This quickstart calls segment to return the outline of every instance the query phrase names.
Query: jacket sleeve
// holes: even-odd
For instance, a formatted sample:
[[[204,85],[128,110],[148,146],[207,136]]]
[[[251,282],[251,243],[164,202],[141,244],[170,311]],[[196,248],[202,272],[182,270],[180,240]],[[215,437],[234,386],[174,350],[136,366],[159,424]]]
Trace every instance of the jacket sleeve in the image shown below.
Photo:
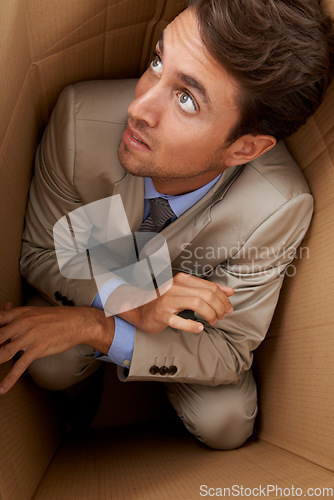
[[[129,381],[134,380],[152,380],[213,385],[236,383],[239,379],[242,372],[249,369],[252,363],[253,352],[265,337],[272,318],[286,270],[293,274],[288,266],[292,262],[297,248],[303,238],[311,220],[313,208],[313,199],[309,193],[298,195],[284,203],[259,225],[231,260],[220,263],[207,275],[207,279],[235,288],[235,293],[230,299],[235,311],[231,315],[211,326],[204,322],[205,328],[203,332],[195,334],[168,328],[157,334],[148,334],[136,328],[134,351],[130,370],[119,367],[118,372],[120,379]]]
[[[79,280],[66,278],[60,274],[55,251],[53,237],[53,228],[55,223],[66,214],[80,207],[82,203],[74,184],[75,150],[75,129],[74,90],[73,85],[65,88],[59,98],[36,154],[34,177],[31,184],[28,201],[20,264],[21,273],[28,283],[40,291],[43,296],[52,303],[59,304],[59,297],[67,297],[78,305],[91,305],[97,292],[96,286],[93,279],[80,280],[80,295],[77,294]]]

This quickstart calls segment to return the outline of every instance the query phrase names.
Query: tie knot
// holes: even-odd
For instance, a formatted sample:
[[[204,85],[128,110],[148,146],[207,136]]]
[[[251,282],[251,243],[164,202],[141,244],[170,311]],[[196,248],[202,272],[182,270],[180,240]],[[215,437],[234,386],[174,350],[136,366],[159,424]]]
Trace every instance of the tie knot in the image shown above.
[[[159,232],[174,215],[175,215],[167,199],[160,197],[156,198],[149,199],[150,205],[152,222],[157,228],[160,227]]]
[[[150,207],[150,216],[146,219],[138,230],[139,231],[147,231],[159,233],[167,224],[171,218],[175,215],[168,201],[165,198],[159,197],[155,198],[149,199]]]

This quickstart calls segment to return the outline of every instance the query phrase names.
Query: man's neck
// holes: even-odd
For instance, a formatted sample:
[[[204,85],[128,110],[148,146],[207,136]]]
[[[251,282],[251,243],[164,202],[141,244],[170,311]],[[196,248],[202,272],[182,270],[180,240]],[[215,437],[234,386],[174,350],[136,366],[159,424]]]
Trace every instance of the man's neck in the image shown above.
[[[152,178],[153,183],[155,188],[160,194],[171,195],[180,195],[192,192],[204,186],[210,182],[218,176],[222,172],[209,172],[205,175],[202,175],[197,177],[189,178],[176,178],[164,179],[153,177]]]

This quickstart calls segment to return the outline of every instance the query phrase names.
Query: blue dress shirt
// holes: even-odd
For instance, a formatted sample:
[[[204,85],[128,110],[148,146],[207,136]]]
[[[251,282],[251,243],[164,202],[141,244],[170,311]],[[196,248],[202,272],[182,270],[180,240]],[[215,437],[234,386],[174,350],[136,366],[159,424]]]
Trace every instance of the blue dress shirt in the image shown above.
[[[116,316],[115,317],[115,328],[114,339],[107,355],[101,353],[96,350],[95,357],[101,360],[115,363],[124,367],[129,368],[131,363],[133,353],[135,334],[135,327],[129,323]],[[177,195],[165,195],[157,192],[151,178],[144,178],[144,196],[145,200],[144,211],[144,221],[150,214],[150,208],[149,199],[160,197],[167,199],[175,215],[174,220],[180,216],[204,196],[219,179],[221,174],[209,183],[194,191],[185,194]],[[111,293],[119,286],[126,283],[123,280],[116,278],[109,281],[102,286],[94,300],[92,306],[101,309],[103,309],[105,303]]]

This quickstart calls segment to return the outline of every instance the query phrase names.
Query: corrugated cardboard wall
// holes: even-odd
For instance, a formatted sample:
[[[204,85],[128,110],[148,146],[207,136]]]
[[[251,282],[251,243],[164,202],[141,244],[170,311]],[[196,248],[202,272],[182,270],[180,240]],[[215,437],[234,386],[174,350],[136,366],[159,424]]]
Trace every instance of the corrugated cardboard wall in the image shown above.
[[[0,410],[0,499],[13,500],[30,500],[58,447],[64,431],[61,415],[60,394],[56,397],[34,385],[31,381],[24,378],[7,394],[1,397]],[[7,370],[2,364],[0,370],[0,380],[4,377]]]
[[[258,434],[261,438],[315,462],[334,471],[334,434],[332,430],[334,410],[334,310],[333,302],[334,288],[334,84],[332,84],[320,109],[299,131],[286,141],[291,152],[303,170],[315,199],[315,211],[310,229],[299,250],[292,266],[287,270],[290,275],[284,283],[279,303],[267,338],[256,354],[257,371],[260,384],[261,418]]]

